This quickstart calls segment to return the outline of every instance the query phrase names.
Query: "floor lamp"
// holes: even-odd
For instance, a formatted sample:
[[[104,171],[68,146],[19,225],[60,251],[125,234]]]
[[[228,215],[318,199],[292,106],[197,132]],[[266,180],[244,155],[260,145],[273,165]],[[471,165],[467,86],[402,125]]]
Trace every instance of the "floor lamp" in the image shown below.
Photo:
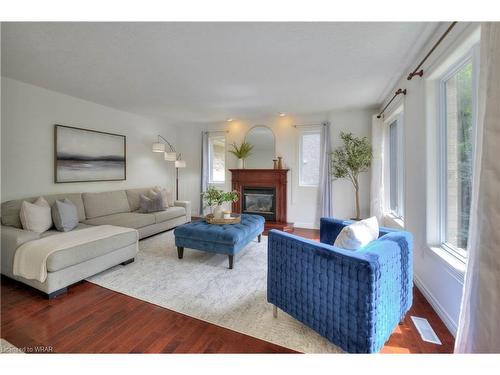
[[[182,160],[177,160],[175,161],[176,175],[176,200],[179,200],[179,168],[185,168],[186,166],[186,161]]]

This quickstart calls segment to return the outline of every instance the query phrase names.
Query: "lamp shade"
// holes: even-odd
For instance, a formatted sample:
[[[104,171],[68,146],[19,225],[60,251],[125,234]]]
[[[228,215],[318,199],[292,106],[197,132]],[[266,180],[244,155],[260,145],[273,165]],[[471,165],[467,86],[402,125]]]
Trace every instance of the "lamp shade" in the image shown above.
[[[152,147],[152,151],[155,152],[165,152],[165,145],[166,144],[157,142],[158,143],[153,143]]]
[[[166,159],[164,160],[171,161],[176,161],[177,157],[177,154],[174,152],[165,152],[164,158]]]
[[[186,166],[186,161],[182,160],[176,160],[175,163],[175,167],[178,168],[185,168]]]

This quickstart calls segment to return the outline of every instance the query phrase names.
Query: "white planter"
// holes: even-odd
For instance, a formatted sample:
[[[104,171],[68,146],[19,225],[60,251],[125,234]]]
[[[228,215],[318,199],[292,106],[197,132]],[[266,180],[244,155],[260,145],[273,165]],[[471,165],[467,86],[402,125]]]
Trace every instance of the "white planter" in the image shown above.
[[[244,169],[244,159],[238,159],[238,169]]]
[[[223,210],[224,211],[222,206],[216,206],[213,210],[213,214],[215,219],[222,219],[224,214]]]

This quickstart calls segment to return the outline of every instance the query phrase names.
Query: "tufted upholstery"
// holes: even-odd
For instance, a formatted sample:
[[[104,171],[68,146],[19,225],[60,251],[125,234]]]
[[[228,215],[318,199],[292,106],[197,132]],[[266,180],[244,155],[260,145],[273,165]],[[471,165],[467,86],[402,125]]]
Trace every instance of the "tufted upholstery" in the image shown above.
[[[412,256],[413,240],[409,232],[381,228],[379,239],[356,251],[339,249],[331,245],[342,228],[351,222],[322,218],[320,229],[320,243],[286,233],[273,230],[269,232],[268,249],[268,282],[267,295],[268,301],[294,317],[346,351],[353,353],[365,353],[378,352],[412,305]]]
[[[176,246],[184,247],[212,252],[232,255],[236,253],[246,246],[249,242],[263,232],[265,219],[262,216],[243,214],[241,218],[241,223],[228,225],[212,225],[207,223],[203,220],[194,221],[177,227],[174,231]]]

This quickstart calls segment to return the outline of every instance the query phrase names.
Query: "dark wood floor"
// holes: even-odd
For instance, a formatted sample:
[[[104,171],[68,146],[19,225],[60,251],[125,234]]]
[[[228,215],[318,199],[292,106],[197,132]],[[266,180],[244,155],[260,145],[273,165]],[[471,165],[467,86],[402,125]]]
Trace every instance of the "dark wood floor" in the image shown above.
[[[69,288],[68,294],[49,301],[36,291],[12,280],[2,277],[1,294],[1,337],[18,347],[34,351],[46,350],[61,353],[294,353],[291,350],[242,334],[121,294],[84,281]],[[432,308],[419,291],[414,288],[414,305],[402,325],[398,326],[383,349],[381,353],[452,353],[454,339]],[[444,345],[431,344],[422,341],[409,315],[427,318]],[[315,230],[295,229],[296,234],[318,240],[319,232]]]

